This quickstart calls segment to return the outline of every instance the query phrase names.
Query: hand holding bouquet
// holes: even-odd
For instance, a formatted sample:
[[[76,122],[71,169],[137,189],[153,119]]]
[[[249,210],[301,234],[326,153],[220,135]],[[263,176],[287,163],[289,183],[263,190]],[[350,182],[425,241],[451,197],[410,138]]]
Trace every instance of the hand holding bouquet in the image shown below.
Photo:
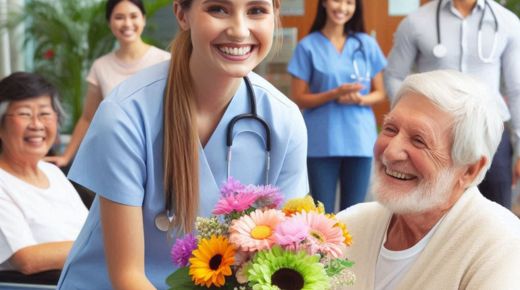
[[[197,217],[196,234],[188,234],[176,240],[171,252],[173,262],[180,268],[167,278],[167,282],[171,289],[205,289],[210,288],[233,289],[273,290],[277,289],[296,290],[339,289],[354,282],[355,278],[349,268],[353,263],[347,260],[345,254],[346,247],[351,244],[351,238],[344,224],[338,221],[333,214],[325,214],[322,203],[316,204],[310,195],[304,198],[290,200],[279,210],[283,198],[278,190],[270,185],[264,186],[243,185],[231,177],[221,188],[222,196],[213,211],[214,216],[207,218]]]

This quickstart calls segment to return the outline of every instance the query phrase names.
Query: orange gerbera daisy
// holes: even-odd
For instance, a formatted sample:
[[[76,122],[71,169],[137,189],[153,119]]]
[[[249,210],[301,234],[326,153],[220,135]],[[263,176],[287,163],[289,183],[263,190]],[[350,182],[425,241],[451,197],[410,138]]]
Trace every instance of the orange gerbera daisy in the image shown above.
[[[209,287],[213,285],[219,287],[225,284],[225,276],[229,276],[232,275],[231,265],[234,263],[235,249],[228,241],[225,237],[219,236],[213,236],[209,239],[202,239],[199,244],[197,249],[193,251],[193,257],[188,261],[190,262],[189,273],[196,285],[199,285]]]

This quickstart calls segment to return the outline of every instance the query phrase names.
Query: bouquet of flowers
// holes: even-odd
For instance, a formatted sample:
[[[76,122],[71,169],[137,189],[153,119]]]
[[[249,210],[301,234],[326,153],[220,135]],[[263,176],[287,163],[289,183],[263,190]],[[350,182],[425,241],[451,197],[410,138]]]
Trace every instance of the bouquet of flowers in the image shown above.
[[[354,264],[345,257],[346,247],[350,245],[352,240],[345,226],[332,214],[326,214],[322,203],[315,204],[311,196],[290,200],[280,208],[283,199],[278,189],[270,185],[262,186],[244,185],[230,177],[221,189],[222,196],[213,210],[214,216],[208,218],[198,217],[196,223],[196,233],[190,233],[177,239],[171,250],[172,261],[179,268],[166,279],[170,289],[212,289],[294,290],[341,289],[354,283],[355,277],[349,268]]]

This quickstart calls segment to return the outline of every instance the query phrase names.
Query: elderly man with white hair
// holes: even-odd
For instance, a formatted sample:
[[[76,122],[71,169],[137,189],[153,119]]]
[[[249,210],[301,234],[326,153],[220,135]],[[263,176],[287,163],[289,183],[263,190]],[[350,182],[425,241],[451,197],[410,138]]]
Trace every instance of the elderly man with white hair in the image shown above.
[[[484,177],[502,136],[503,122],[485,89],[472,78],[456,71],[433,71],[412,75],[406,78],[390,111],[386,116],[374,148],[374,163],[371,190],[377,202],[358,204],[338,214],[339,218],[346,223],[354,239],[354,243],[347,254],[356,262],[354,269],[358,279],[352,289],[400,290],[425,289],[491,289],[520,289],[520,220],[508,210],[482,196],[477,187]]]

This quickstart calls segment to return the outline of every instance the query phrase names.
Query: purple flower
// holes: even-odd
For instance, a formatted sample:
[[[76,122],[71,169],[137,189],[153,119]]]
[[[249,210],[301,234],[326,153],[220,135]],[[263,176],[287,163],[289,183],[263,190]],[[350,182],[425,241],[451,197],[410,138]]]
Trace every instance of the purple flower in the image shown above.
[[[225,196],[232,194],[235,194],[241,191],[246,187],[238,181],[233,178],[234,177],[229,177],[227,181],[223,183],[223,184],[220,190],[221,190],[222,195]]]
[[[278,208],[282,202],[283,198],[278,188],[270,185],[266,185],[264,186],[256,186],[255,192],[257,199],[254,204],[255,208]]]
[[[197,248],[197,240],[193,234],[187,234],[182,238],[178,238],[174,244],[171,249],[171,256],[172,262],[176,265],[180,267],[186,267],[189,263],[189,259],[192,255],[192,251]]]

